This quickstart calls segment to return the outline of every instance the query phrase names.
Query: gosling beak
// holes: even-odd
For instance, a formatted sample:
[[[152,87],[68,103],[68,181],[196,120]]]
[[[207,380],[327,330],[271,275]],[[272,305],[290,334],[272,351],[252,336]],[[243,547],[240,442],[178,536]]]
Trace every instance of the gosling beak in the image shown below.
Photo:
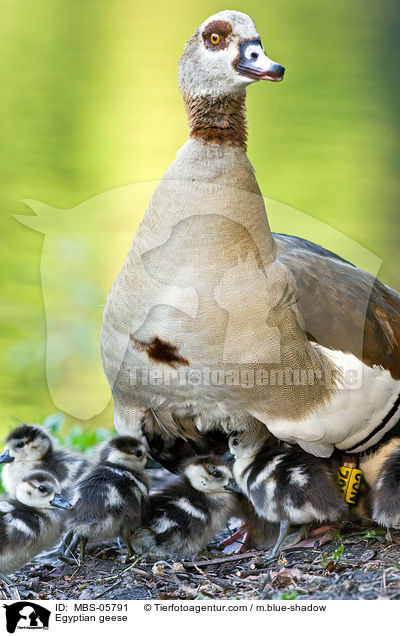
[[[224,489],[231,492],[238,494],[243,494],[242,490],[238,487],[238,486],[233,480],[229,480],[229,481],[228,485],[224,486]]]
[[[147,469],[158,469],[162,468],[162,465],[157,462],[150,457],[148,455],[145,467]]]
[[[14,457],[11,456],[9,452],[9,450],[5,450],[4,452],[0,454],[0,464],[2,464],[9,463],[14,461]]]
[[[67,501],[61,494],[57,493],[53,496],[55,497],[50,501],[50,505],[57,508],[65,509],[69,510],[73,509],[73,507],[70,502]]]
[[[234,65],[236,69],[239,73],[248,77],[254,80],[266,80],[278,82],[283,79],[285,71],[285,67],[269,59],[265,53],[260,40],[253,40],[249,41],[242,41],[239,46],[240,53],[238,61]]]
[[[221,456],[221,459],[229,462],[233,462],[235,460],[235,456],[229,451],[226,452],[226,453]]]

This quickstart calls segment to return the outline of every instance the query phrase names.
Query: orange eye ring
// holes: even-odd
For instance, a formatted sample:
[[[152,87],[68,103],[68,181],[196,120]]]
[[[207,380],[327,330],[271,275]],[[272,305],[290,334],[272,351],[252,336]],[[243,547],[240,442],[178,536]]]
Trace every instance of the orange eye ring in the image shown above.
[[[220,43],[221,39],[220,35],[216,33],[212,33],[210,37],[210,40],[211,44],[216,45],[217,45]]]

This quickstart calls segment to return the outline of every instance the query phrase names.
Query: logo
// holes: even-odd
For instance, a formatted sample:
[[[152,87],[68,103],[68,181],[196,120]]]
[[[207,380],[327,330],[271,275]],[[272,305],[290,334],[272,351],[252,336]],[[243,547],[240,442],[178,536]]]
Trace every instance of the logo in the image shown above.
[[[13,634],[16,629],[48,629],[49,621],[51,612],[47,609],[35,603],[27,602],[16,602],[8,605],[3,605],[6,612],[6,628],[8,633]]]

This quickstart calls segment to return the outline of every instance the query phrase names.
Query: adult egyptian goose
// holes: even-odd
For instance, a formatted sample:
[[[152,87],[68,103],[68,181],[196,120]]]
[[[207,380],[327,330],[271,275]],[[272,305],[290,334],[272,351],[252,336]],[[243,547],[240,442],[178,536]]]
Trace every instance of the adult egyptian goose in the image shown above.
[[[189,138],[158,184],[123,266],[112,287],[105,306],[101,340],[103,365],[114,396],[115,426],[120,433],[137,434],[150,411],[158,417],[162,427],[179,437],[187,433],[177,422],[192,421],[203,431],[218,427],[228,432],[244,427],[256,417],[279,439],[296,444],[315,456],[329,457],[335,447],[347,453],[360,453],[372,447],[394,430],[400,407],[400,295],[365,272],[336,255],[302,238],[271,233],[255,173],[246,155],[246,122],[245,99],[247,86],[260,80],[281,81],[285,70],[266,56],[254,23],[246,14],[226,10],[207,19],[192,35],[179,62],[178,78],[188,118]]]

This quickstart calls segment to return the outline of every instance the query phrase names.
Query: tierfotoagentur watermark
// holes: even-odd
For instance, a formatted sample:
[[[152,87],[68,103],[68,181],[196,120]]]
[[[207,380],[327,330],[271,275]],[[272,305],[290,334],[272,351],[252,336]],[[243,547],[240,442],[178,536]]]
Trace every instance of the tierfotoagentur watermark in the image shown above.
[[[303,370],[286,368],[282,369],[254,368],[239,368],[231,367],[222,369],[214,368],[204,368],[200,369],[192,368],[166,369],[142,366],[129,368],[130,385],[159,386],[228,386],[246,388],[250,389],[254,387],[271,386],[289,387],[296,386],[312,386],[318,384],[331,386],[337,381],[336,376],[323,374],[320,370],[310,369]],[[341,387],[349,389],[354,389],[359,387],[362,380],[361,369],[345,369],[341,376]]]

